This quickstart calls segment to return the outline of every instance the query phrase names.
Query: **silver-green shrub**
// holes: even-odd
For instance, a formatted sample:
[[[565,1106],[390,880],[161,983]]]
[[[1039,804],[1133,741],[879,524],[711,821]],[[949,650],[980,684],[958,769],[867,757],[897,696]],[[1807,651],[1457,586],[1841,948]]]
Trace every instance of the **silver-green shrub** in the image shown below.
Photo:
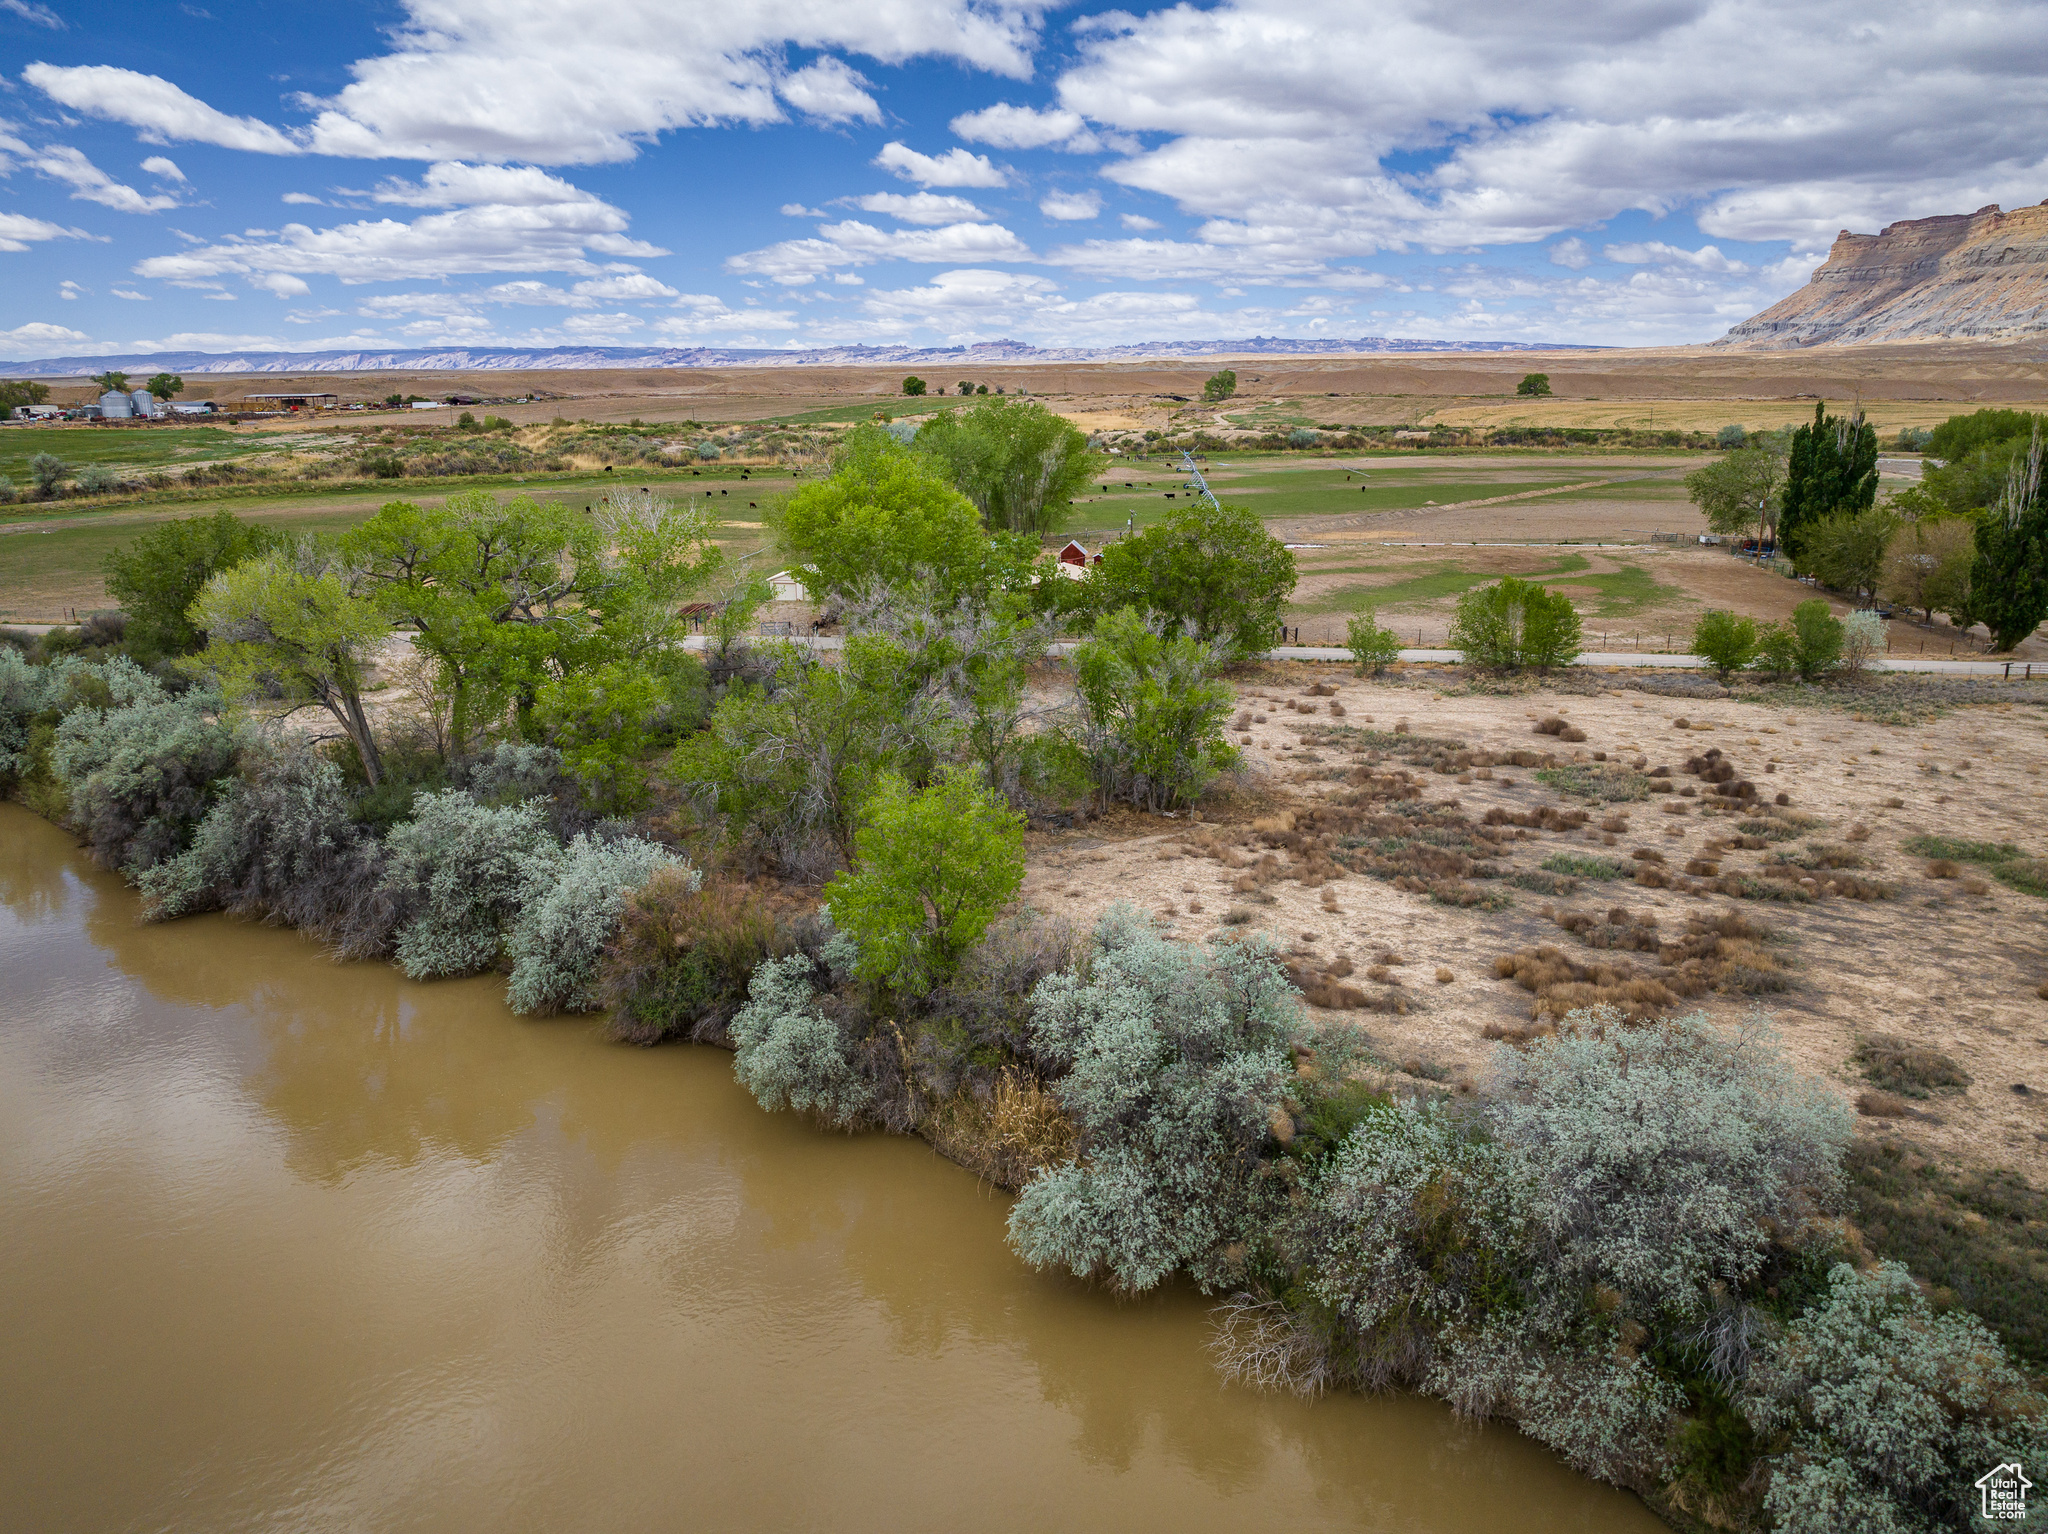
[[[26,769],[30,719],[50,706],[56,668],[34,666],[12,645],[0,646],[0,778],[11,777]]]
[[[383,888],[383,850],[375,838],[352,818],[352,803],[340,770],[333,762],[304,750],[285,750],[248,764],[243,778],[231,782],[195,831],[190,846],[180,855],[143,872],[138,879],[151,918],[166,919],[213,907],[277,920],[330,942],[344,958],[378,957],[389,950],[396,918],[394,900]]]
[[[734,1017],[728,1029],[736,1047],[734,1075],[769,1112],[787,1108],[815,1112],[834,1125],[851,1129],[866,1120],[874,1110],[874,1089],[847,1049],[840,1027],[817,1009],[813,983],[814,963],[806,954],[798,953],[764,962],[753,971],[748,1002]]]
[[[1861,1274],[1845,1263],[1831,1270],[1829,1296],[1794,1320],[1781,1344],[1757,1368],[1740,1406],[1757,1431],[1790,1437],[1789,1448],[1774,1463],[1764,1502],[1780,1534],[1828,1534],[1847,1529],[1908,1533],[1981,1527],[1973,1481],[1997,1465],[2048,1463],[2048,1400],[2008,1359],[1998,1340],[1976,1317],[1958,1311],[1937,1315],[1904,1266],[1886,1261]]]
[[[1840,1189],[1839,1163],[1853,1128],[1848,1111],[1832,1093],[1798,1075],[1760,1017],[1725,1032],[1700,1013],[1625,1031],[1617,1014],[1576,1012],[1562,1035],[1519,1049],[1501,1046],[1492,1065],[1488,1119],[1510,1177],[1525,1184],[1534,1247],[1553,1283],[1569,1293],[1595,1283],[1619,1291],[1629,1316],[1697,1321],[1708,1315],[1715,1286],[1738,1287],[1758,1273],[1771,1229],[1791,1227]]]
[[[1668,1470],[1667,1442],[1673,1423],[1686,1404],[1686,1395],[1610,1325],[1590,1319],[1560,1330],[1545,1325],[1536,1312],[1503,1307],[1476,1330],[1454,1330],[1445,1337],[1423,1386],[1466,1416],[1505,1416],[1589,1475],[1644,1490],[1662,1482]]]
[[[559,784],[563,774],[563,757],[553,747],[520,741],[498,742],[491,755],[479,759],[470,766],[466,787],[475,798],[486,803],[501,803],[546,794]]]
[[[1324,1370],[1370,1388],[1411,1382],[1473,1416],[1506,1415],[1590,1474],[1642,1488],[1660,1484],[1670,1470],[1669,1444],[1688,1397],[1656,1360],[1678,1357],[1737,1386],[1761,1321],[1738,1297],[1758,1276],[1772,1233],[1794,1229],[1835,1191],[1850,1123],[1830,1093],[1800,1080],[1758,1020],[1724,1033],[1701,1014],[1627,1030],[1611,1011],[1575,1012],[1560,1037],[1498,1054],[1482,1116],[1397,1102],[1374,1102],[1304,1187],[1279,1229],[1298,1269],[1293,1299],[1303,1327],[1320,1335]]]
[[[77,706],[58,723],[50,756],[52,770],[69,797],[69,818],[103,866],[139,873],[179,853],[210,806],[218,783],[232,773],[241,743],[239,732],[221,720],[219,695],[197,689],[175,697],[123,656],[97,669],[110,699],[108,706]],[[67,688],[78,679],[67,674]]]
[[[507,994],[514,1012],[585,1011],[600,1005],[594,989],[598,962],[616,930],[627,894],[664,866],[687,870],[687,861],[657,844],[637,838],[599,840],[580,834],[558,852],[538,851],[530,862],[530,882],[506,945],[513,964]],[[697,888],[698,874],[689,869],[689,888]]]
[[[413,819],[394,826],[386,839],[387,870],[383,886],[404,914],[395,949],[398,962],[411,979],[471,974],[495,964],[535,875],[535,856],[560,855],[539,799],[490,808],[460,789],[419,794]]]
[[[1372,1390],[1424,1380],[1436,1362],[1438,1336],[1447,1328],[1478,1329],[1491,1302],[1519,1296],[1517,1249],[1525,1218],[1521,1185],[1506,1178],[1499,1148],[1472,1133],[1441,1106],[1397,1101],[1374,1105],[1328,1161],[1311,1188],[1312,1200],[1299,1217],[1306,1295],[1330,1311],[1351,1340],[1357,1383]]]
[[[1064,1071],[1052,1089],[1081,1134],[1081,1160],[1043,1172],[1026,1186],[1008,1221],[1011,1244],[1034,1267],[1064,1266],[1078,1275],[1104,1277],[1125,1290],[1145,1290],[1184,1267],[1207,1289],[1238,1276],[1229,1249],[1254,1231],[1260,1149],[1292,1068],[1285,1045],[1301,1020],[1300,1001],[1266,948],[1226,943],[1202,952],[1167,941],[1135,910],[1119,904],[1100,920],[1086,973],[1048,976],[1033,993],[1031,1033],[1035,1054]]]
[[[1887,636],[1883,621],[1875,611],[1865,609],[1852,612],[1844,620],[1840,669],[1851,672],[1862,672],[1887,651]]]

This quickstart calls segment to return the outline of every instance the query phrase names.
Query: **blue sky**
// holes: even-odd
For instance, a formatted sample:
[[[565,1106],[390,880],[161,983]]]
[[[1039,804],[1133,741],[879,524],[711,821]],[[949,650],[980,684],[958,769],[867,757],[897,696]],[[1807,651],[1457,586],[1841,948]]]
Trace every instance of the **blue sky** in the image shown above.
[[[309,6],[0,0],[0,358],[134,351],[418,346],[959,344],[1008,337],[1054,346],[1262,334],[1659,344],[1704,341],[1802,284],[1837,231],[2048,196],[2048,6],[1998,0],[1972,7],[1677,0],[1539,7],[1499,0],[1251,0],[1127,9],[978,0],[493,0]]]

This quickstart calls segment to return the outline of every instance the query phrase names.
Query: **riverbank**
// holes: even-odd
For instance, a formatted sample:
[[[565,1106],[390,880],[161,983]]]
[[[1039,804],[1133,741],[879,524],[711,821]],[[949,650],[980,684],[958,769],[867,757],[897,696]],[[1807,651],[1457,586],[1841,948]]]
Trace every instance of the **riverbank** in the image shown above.
[[[764,1107],[813,1113],[840,1128],[918,1131],[1023,1192],[1007,1224],[1024,1261],[1141,1294],[1184,1273],[1229,1305],[1221,1356],[1241,1376],[1305,1391],[1416,1385],[1476,1416],[1506,1417],[1592,1474],[1742,1527],[1795,1465],[1834,1450],[1825,1421],[1772,1430],[1775,1370],[1796,1369],[1803,1337],[1872,1301],[1904,1304],[1901,1277],[1828,1212],[1838,1196],[1851,1112],[1753,1025],[1709,1014],[1811,983],[1781,913],[1897,899],[1851,825],[1832,843],[1804,753],[1750,760],[1770,725],[1731,750],[1695,738],[1744,722],[1675,714],[1668,727],[1690,755],[1653,763],[1634,698],[1471,685],[1455,707],[1521,713],[1510,740],[1474,735],[1475,717],[1420,718],[1444,691],[1253,674],[1229,733],[1255,768],[1184,816],[1086,815],[1068,830],[1130,844],[1144,826],[1175,828],[1147,861],[1106,849],[1086,861],[1122,868],[1123,899],[1144,894],[1147,862],[1182,880],[1217,862],[1219,913],[1197,898],[1143,915],[1121,901],[1086,923],[1070,866],[920,985],[887,968],[856,977],[869,952],[798,899],[772,905],[720,867],[713,888],[659,843],[661,817],[606,827],[553,750],[510,741],[398,796],[352,784],[333,761],[244,739],[200,692],[176,699],[124,661],[43,671],[15,664],[30,720],[62,713],[55,741],[30,739],[23,793],[85,834],[104,864],[137,872],[157,917],[220,907],[290,921],[355,955],[395,954],[416,979],[509,965],[514,1004],[535,1013],[613,1001],[644,1043],[672,1035],[736,1042],[735,1072]],[[1461,1167],[1455,1242],[1471,1256],[1419,1310],[1389,1300],[1400,1274],[1361,1267],[1348,1242],[1405,1262],[1437,1240],[1387,1155]],[[1578,1177],[1559,1147],[1608,1144],[1633,1115],[1710,1111],[1716,1129],[1672,1121],[1586,1221],[1577,1254],[1535,1240]],[[1430,975],[1391,927],[1442,915],[1470,942],[1499,941],[1509,911],[1565,935],[1490,954],[1492,976],[1439,962]],[[1499,999],[1484,1076],[1401,1047],[1406,1018],[1443,1026],[1441,997]],[[1715,1376],[1683,1331],[1716,1294],[1734,1294],[1762,1332],[1762,1362]],[[1995,1344],[1910,1291],[1930,1348],[2023,1392]],[[1683,845],[1620,862],[1570,843],[1612,847],[1653,803]],[[1617,1061],[1661,1049],[1674,1084],[1635,1101]],[[1740,1219],[1703,1222],[1672,1191],[1699,1184],[1743,1204]],[[1590,911],[1569,898],[1636,865],[1630,905]],[[1870,1495],[1923,1503],[1949,1492],[1859,1467]],[[1667,1272],[1630,1268],[1637,1228],[1690,1257]],[[1748,1428],[1735,1481],[1705,1431],[1730,1434],[1731,1393]],[[1579,1124],[1528,1128],[1545,1089]],[[1992,874],[2027,873],[2027,848],[2001,841]],[[1882,1358],[1859,1331],[1850,1356]],[[1973,1073],[1936,1051],[1966,1090]],[[1635,731],[1595,747],[1594,730]]]
[[[732,1528],[1103,1530],[1271,1521],[1319,1534],[1387,1526],[1446,1534],[1489,1528],[1650,1534],[1656,1523],[1631,1497],[1586,1480],[1507,1427],[1459,1424],[1443,1406],[1413,1396],[1299,1401],[1222,1386],[1204,1356],[1207,1305],[1187,1287],[1124,1302],[1015,1262],[1002,1244],[1006,1202],[901,1137],[822,1135],[792,1116],[760,1113],[718,1051],[607,1046],[596,1020],[510,1015],[497,977],[415,984],[385,964],[339,965],[297,933],[222,915],[149,925],[134,894],[20,805],[0,804],[0,957],[11,991],[0,1033],[0,1189],[11,1223],[0,1258],[2,1503],[29,1528],[237,1527],[646,1531]]]

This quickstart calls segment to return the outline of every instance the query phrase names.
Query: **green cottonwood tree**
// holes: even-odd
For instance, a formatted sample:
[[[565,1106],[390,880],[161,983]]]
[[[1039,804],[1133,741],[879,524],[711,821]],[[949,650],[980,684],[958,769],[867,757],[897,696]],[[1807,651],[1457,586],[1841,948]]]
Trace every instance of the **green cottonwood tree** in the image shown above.
[[[1756,527],[1765,538],[1776,527],[1777,494],[1784,472],[1784,458],[1766,445],[1742,446],[1686,476],[1683,482],[1691,500],[1705,514],[1710,529],[1717,533],[1741,535]]]
[[[595,806],[612,815],[629,815],[644,808],[649,799],[644,758],[652,747],[654,721],[668,697],[661,678],[648,667],[616,662],[583,669],[543,683],[538,692],[535,718],[562,754],[564,765],[584,784]]]
[[[780,661],[771,688],[735,687],[721,699],[706,729],[682,741],[671,759],[671,776],[705,811],[725,817],[735,834],[751,831],[788,863],[810,858],[825,837],[839,856],[851,861],[860,808],[882,774],[914,760],[927,763],[935,756],[934,737],[944,729],[941,712],[930,694],[906,694],[896,647],[857,636],[845,648],[839,668],[823,665],[811,651],[788,644],[771,653]]]
[[[1074,653],[1073,664],[1083,713],[1082,744],[1091,761],[1103,803],[1125,796],[1134,804],[1157,812],[1194,798],[1217,773],[1235,766],[1239,755],[1223,738],[1223,723],[1235,700],[1230,687],[1214,678],[1224,652],[1220,642],[1205,643],[1158,621],[1146,622],[1135,609],[1125,608],[1098,619],[1091,639]]]
[[[151,395],[160,400],[169,400],[182,391],[184,386],[181,376],[167,372],[161,372],[149,378],[146,388]]]
[[[572,668],[635,658],[681,635],[678,602],[719,563],[710,514],[642,491],[615,490],[595,518],[522,495],[502,504],[486,490],[458,492],[438,509],[395,500],[343,538],[343,549],[362,569],[367,592],[389,618],[417,628],[416,645],[439,664],[452,694],[450,749],[462,753],[474,723],[514,703],[525,716],[545,683]]]
[[[1098,469],[1102,456],[1090,450],[1084,433],[1042,405],[1028,400],[992,397],[969,410],[936,414],[916,434],[915,447],[939,460],[952,483],[974,503],[988,528],[1041,535],[1051,528]]]
[[[1233,370],[1225,369],[1213,374],[1204,382],[1203,397],[1207,403],[1219,403],[1235,395],[1237,384],[1237,376]]]
[[[1197,642],[1222,642],[1234,658],[1261,653],[1274,643],[1282,605],[1297,584],[1294,556],[1248,508],[1227,503],[1215,507],[1199,501],[1169,512],[1160,523],[1109,545],[1082,588],[1082,598],[1093,613],[1106,616],[1128,606],[1174,625],[1187,624]]]
[[[232,700],[271,695],[278,688],[293,706],[319,706],[330,714],[357,751],[369,783],[374,787],[382,778],[381,755],[361,702],[362,680],[376,644],[389,634],[389,626],[375,606],[356,597],[331,554],[309,539],[214,574],[192,605],[187,621],[210,637],[199,660],[218,674],[225,694]]]
[[[486,491],[465,491],[435,509],[404,501],[387,502],[368,522],[344,535],[343,548],[363,569],[367,593],[388,619],[416,627],[415,645],[438,663],[451,690],[450,749],[462,753],[475,720],[495,715],[515,695],[533,696],[551,673],[547,663],[586,633],[590,620],[581,603],[585,566],[597,557],[597,533],[587,520],[561,507],[522,496],[503,506]]]
[[[1882,597],[1903,607],[1922,611],[1930,623],[1935,611],[1949,613],[1960,628],[1976,622],[1971,576],[1975,555],[1974,524],[1968,519],[1925,516],[1905,524],[1887,549],[1879,589]],[[1966,612],[1969,618],[1953,615]]]
[[[836,453],[831,477],[797,491],[774,519],[797,575],[813,598],[847,597],[869,586],[921,579],[947,600],[1025,587],[1037,541],[1026,535],[985,532],[976,506],[949,483],[937,459],[908,449],[883,428],[868,426],[849,432]]]
[[[48,401],[50,386],[30,380],[0,380],[0,412],[10,412],[17,406],[42,404]]]
[[[1874,506],[1877,488],[1877,439],[1875,429],[1865,422],[1860,409],[1847,419],[1828,416],[1823,403],[1816,405],[1814,421],[1794,432],[1787,463],[1779,527],[1781,547],[1801,570],[1808,568],[1804,562],[1810,530],[1823,519],[1843,513],[1859,515]]]
[[[1865,591],[1874,595],[1880,582],[1886,552],[1901,523],[1898,515],[1887,507],[1875,507],[1860,513],[1837,513],[1807,527],[1805,563],[1824,585],[1860,597]]]
[[[836,876],[825,892],[833,922],[853,938],[861,951],[856,973],[915,995],[949,978],[968,951],[1021,886],[1024,870],[1023,819],[982,783],[975,767],[942,768],[931,786],[918,791],[893,772],[884,776],[862,808],[852,870]]]
[[[205,635],[192,627],[187,615],[195,598],[216,573],[276,548],[280,538],[270,529],[238,519],[224,508],[210,516],[185,518],[159,524],[143,532],[134,543],[107,556],[104,566],[107,588],[127,616],[126,640],[136,653],[149,657],[190,653],[205,644]]]
[[[1462,652],[1465,664],[1496,669],[1569,665],[1581,651],[1581,622],[1569,599],[1537,583],[1506,576],[1494,585],[1468,591],[1459,600],[1449,637],[1450,644]]]

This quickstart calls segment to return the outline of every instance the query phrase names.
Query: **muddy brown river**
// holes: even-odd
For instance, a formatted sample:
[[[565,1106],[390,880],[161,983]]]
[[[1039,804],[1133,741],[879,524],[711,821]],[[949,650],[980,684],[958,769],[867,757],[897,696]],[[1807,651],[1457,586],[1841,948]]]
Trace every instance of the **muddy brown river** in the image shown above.
[[[335,964],[297,934],[216,916],[142,926],[134,896],[28,811],[0,806],[0,1525],[24,1531],[233,1531],[1122,1530],[1649,1531],[1662,1528],[1634,1498],[1584,1479],[1509,1428],[1460,1426],[1441,1405],[1414,1398],[1294,1400],[1225,1387],[1207,1365],[1205,1304],[1187,1289],[1128,1303],[1022,1267],[1002,1240],[1007,1200],[911,1140],[835,1135],[757,1109],[720,1051],[608,1046],[592,1021],[512,1017],[495,978],[413,985],[388,966]]]

